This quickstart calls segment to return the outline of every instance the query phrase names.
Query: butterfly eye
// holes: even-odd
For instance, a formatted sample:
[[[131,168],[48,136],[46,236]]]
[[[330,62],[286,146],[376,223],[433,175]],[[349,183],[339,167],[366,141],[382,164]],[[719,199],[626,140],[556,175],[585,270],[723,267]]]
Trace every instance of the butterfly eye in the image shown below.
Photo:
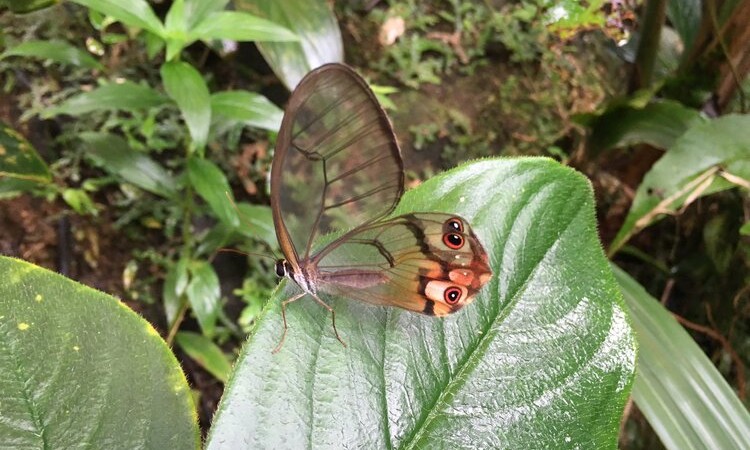
[[[459,219],[453,218],[448,220],[445,224],[448,229],[451,230],[455,231],[460,233],[464,231],[464,228],[462,223]]]
[[[444,299],[446,303],[450,305],[454,305],[460,301],[462,294],[462,290],[457,287],[451,287],[446,289],[444,293]]]
[[[452,233],[447,233],[443,235],[443,241],[446,246],[453,250],[457,250],[463,247],[464,243],[464,238],[460,234]]]

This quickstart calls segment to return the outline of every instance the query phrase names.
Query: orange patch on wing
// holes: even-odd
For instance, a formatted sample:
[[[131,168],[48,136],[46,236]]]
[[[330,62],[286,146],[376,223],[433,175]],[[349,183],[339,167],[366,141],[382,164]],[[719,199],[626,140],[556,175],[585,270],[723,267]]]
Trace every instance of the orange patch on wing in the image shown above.
[[[450,280],[458,284],[465,286],[470,286],[474,278],[474,274],[473,271],[465,269],[454,269],[449,272],[449,276]]]

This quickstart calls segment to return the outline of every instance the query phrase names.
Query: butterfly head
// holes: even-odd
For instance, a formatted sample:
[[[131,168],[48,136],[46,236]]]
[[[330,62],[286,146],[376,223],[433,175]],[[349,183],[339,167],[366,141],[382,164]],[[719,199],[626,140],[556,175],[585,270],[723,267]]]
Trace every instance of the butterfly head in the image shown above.
[[[285,277],[291,277],[293,272],[292,268],[286,259],[280,259],[276,261],[275,267],[275,271],[278,277],[282,278]]]

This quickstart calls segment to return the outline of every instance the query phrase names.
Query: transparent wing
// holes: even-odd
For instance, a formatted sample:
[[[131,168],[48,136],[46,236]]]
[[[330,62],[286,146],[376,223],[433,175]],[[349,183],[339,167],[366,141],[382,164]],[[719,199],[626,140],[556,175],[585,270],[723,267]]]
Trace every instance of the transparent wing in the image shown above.
[[[443,316],[454,312],[473,301],[475,294],[490,278],[491,272],[485,251],[465,220],[457,216],[439,213],[419,213],[401,216],[354,230],[316,254],[312,261],[317,270],[317,289],[322,292],[351,298],[373,304],[395,306],[429,315]],[[462,226],[456,229],[456,222]]]
[[[308,259],[314,238],[334,231],[347,230],[383,217],[393,210],[403,191],[403,167],[399,149],[389,121],[365,82],[346,65],[330,64],[314,70],[302,80],[292,95],[279,133],[273,164],[271,182],[271,200],[279,242],[286,257],[296,266],[300,259]]]

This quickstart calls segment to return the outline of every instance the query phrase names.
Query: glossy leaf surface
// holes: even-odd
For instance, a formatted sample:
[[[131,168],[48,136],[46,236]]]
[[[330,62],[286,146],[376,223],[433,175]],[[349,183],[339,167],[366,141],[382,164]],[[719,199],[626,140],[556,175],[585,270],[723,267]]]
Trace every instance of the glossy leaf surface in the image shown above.
[[[92,448],[198,448],[200,441],[193,402],[187,382],[173,354],[151,325],[114,298],[46,270],[22,261],[0,256],[0,363],[0,406],[0,447],[33,449],[62,448],[78,448],[83,443]]]
[[[688,200],[730,188],[735,185],[721,174],[750,181],[750,116],[728,115],[711,121],[695,125],[676,140],[674,144],[662,158],[654,164],[639,186],[629,212],[622,227],[612,243],[609,252],[614,253],[635,233],[665,216],[664,214],[675,212]]]
[[[622,270],[614,268],[615,275],[621,287],[639,343],[638,371],[633,388],[633,398],[650,423],[668,449],[741,448],[750,448],[750,415],[733,390],[716,369],[713,363],[690,336],[668,311],[639,284]]]
[[[186,289],[186,294],[192,310],[196,317],[203,332],[207,336],[213,335],[218,314],[220,295],[220,288],[218,276],[211,265],[204,261],[193,261],[189,267],[191,277]]]
[[[309,71],[329,62],[343,62],[343,44],[337,20],[326,2],[303,0],[236,0],[234,3],[237,9],[244,10],[283,26],[294,32],[299,38],[299,42],[258,42],[258,47],[266,60],[278,77],[282,80],[289,90],[292,90]]]
[[[13,129],[6,125],[0,122],[0,179],[7,177],[16,179],[37,182],[51,182],[51,174],[48,167],[41,157],[34,148],[23,136]]]
[[[244,12],[228,11],[220,11],[209,15],[190,32],[190,36],[195,39],[227,39],[239,41],[258,41],[289,42],[298,40],[297,36],[286,28],[268,20]]]
[[[546,158],[485,160],[471,163],[430,180],[405,195],[393,215],[419,211],[455,212],[467,219],[488,252],[494,276],[473,304],[442,320],[385,307],[372,307],[343,298],[331,299],[340,333],[349,346],[345,348],[334,338],[328,313],[308,297],[289,305],[287,313],[290,329],[285,345],[277,355],[270,354],[281,336],[280,302],[298,290],[287,282],[270,300],[235,367],[207,441],[208,450],[275,447],[428,448],[438,442],[447,448],[528,448],[530,443],[539,448],[616,448],[620,415],[629,392],[635,361],[635,344],[616,285],[597,238],[591,188],[583,176]]]

